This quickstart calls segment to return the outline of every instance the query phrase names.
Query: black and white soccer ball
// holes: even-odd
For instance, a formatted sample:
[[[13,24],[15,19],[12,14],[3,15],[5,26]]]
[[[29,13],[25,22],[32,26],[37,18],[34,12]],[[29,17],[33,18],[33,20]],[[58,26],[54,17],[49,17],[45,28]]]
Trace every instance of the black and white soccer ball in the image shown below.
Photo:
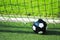
[[[33,23],[33,27],[32,28],[35,33],[41,34],[45,34],[47,29],[47,23],[41,19],[39,19],[39,20]]]

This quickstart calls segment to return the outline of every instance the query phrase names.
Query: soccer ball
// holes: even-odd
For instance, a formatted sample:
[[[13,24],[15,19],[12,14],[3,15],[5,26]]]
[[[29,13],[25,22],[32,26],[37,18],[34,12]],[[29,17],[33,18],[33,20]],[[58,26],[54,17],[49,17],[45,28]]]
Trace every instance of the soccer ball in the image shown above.
[[[47,25],[47,23],[41,19],[39,19],[39,20],[33,23],[33,27],[32,28],[35,33],[42,34],[46,33]]]

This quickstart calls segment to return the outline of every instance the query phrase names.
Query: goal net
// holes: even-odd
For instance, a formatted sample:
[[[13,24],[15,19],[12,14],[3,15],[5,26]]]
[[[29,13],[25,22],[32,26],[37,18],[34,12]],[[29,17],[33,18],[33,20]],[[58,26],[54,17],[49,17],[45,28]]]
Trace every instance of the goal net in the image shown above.
[[[42,19],[47,22],[50,23],[60,23],[60,12],[59,8],[60,10],[60,6],[59,2],[60,4],[59,0],[0,0],[0,21],[8,22],[6,21],[13,22],[25,22],[23,23],[28,22],[33,22],[41,18]]]

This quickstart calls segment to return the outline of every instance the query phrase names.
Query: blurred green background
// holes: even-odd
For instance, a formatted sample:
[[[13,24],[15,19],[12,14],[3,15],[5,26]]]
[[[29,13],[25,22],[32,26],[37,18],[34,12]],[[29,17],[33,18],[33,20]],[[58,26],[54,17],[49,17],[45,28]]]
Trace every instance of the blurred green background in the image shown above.
[[[0,14],[3,15],[17,15],[30,16],[37,16],[41,17],[39,16],[44,17],[58,17],[59,16],[59,12],[58,8],[59,10],[58,5],[58,0],[0,0]]]

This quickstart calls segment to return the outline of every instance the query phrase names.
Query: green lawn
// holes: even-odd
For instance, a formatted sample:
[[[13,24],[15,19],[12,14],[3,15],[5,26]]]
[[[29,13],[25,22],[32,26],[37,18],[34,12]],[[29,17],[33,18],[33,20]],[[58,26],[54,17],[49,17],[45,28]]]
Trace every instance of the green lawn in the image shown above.
[[[32,29],[32,23],[28,23],[26,24],[18,22],[0,22],[0,40],[60,40],[60,24],[48,24],[48,29],[46,34],[45,35],[35,34]]]
[[[22,15],[29,16],[27,15],[32,16],[41,16],[46,17],[46,13],[47,15],[47,17],[52,17],[53,14],[53,17],[57,17],[58,15],[58,8],[59,10],[58,5],[58,0],[44,0],[46,1],[42,0],[0,0],[0,14],[6,15],[10,14],[8,15],[15,15],[13,14],[18,15]],[[44,5],[45,3],[46,5],[47,6]],[[45,10],[46,10],[46,11],[45,12]]]

